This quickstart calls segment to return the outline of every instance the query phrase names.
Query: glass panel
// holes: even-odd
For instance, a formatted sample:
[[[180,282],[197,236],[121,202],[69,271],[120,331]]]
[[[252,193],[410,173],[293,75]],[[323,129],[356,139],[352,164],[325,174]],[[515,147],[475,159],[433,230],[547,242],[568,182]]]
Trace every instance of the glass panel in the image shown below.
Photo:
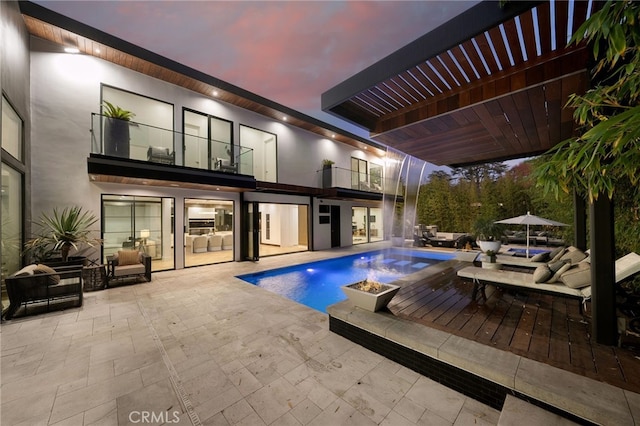
[[[368,217],[367,219],[368,208],[364,207],[352,207],[352,226],[353,244],[359,244],[368,242]]]
[[[112,195],[104,195],[102,205],[103,214],[102,218],[104,263],[107,257],[123,249],[136,249],[149,254],[152,258],[152,271],[174,269],[172,222],[173,199],[169,198],[143,197]]]
[[[370,166],[370,177],[369,175],[371,189],[376,192],[381,192],[383,188],[383,184],[382,175],[383,167],[380,165],[371,163]]]
[[[104,119],[104,154],[147,161],[153,148],[159,153],[164,151],[170,156],[174,154],[173,105],[107,86],[102,86],[102,100],[135,114],[128,123],[122,120]]]
[[[199,114],[188,111],[184,112],[184,131],[185,135],[184,140],[185,147],[184,151],[185,155],[184,161],[184,165],[188,167],[207,169],[209,168],[208,151],[208,125],[206,115]]]
[[[371,242],[383,240],[383,213],[382,208],[373,207],[369,209],[369,237]]]
[[[233,260],[234,237],[233,226],[233,202],[227,200],[185,199],[185,227],[187,231],[184,237],[184,250],[185,266],[196,266],[229,261]]]
[[[258,180],[268,182],[277,182],[277,138],[275,134],[270,133],[240,125],[240,142],[243,148],[250,148],[253,152],[253,172],[251,174]]]
[[[21,265],[21,249],[23,238],[22,207],[23,203],[23,190],[22,175],[17,171],[2,163],[1,174],[2,172],[1,213],[2,220],[1,231],[1,241],[2,247],[1,268],[2,284],[1,289],[3,306],[9,306],[6,300],[5,278],[20,269]]]
[[[261,216],[260,227],[260,256],[266,256],[280,254],[290,253],[308,250],[308,223],[309,219],[308,212],[309,210],[307,205],[284,204],[260,203],[259,210]]]
[[[23,124],[21,119],[3,95],[2,100],[2,119],[1,140],[1,145],[3,149],[17,159],[21,161],[23,160],[22,149],[23,138],[22,136]]]

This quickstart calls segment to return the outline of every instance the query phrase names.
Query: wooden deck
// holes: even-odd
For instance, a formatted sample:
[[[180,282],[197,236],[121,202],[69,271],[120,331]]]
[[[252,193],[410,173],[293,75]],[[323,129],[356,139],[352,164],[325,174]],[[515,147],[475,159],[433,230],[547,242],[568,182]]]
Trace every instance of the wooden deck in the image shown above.
[[[473,284],[458,278],[455,271],[469,264],[461,262],[459,266],[450,267],[442,273],[403,287],[388,306],[394,315],[510,352],[625,389],[640,393],[640,347],[625,346],[621,348],[601,345],[591,341],[590,305],[582,315],[577,300],[527,292],[516,292],[488,286],[486,290],[487,300],[471,301]]]

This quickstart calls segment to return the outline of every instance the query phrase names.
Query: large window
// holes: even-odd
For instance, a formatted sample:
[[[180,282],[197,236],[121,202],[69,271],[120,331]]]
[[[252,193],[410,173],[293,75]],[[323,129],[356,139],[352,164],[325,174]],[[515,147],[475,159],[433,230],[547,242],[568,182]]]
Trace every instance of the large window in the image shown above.
[[[233,127],[233,122],[191,111],[184,110],[184,166],[212,170],[218,168],[224,163],[230,167],[235,163],[232,141],[233,137],[232,131]]]
[[[253,175],[257,181],[273,182],[277,182],[277,135],[242,125],[240,125],[240,143],[242,147],[251,148],[253,151]]]
[[[1,143],[2,149],[19,161],[23,161],[23,139],[22,135],[23,129],[23,124],[21,119],[3,95],[2,100],[2,122]]]
[[[184,258],[186,267],[231,261],[234,257],[234,234],[233,217],[234,213],[233,201],[227,200],[199,199],[185,199],[185,211],[184,215],[186,232],[184,238]]]
[[[174,269],[173,232],[173,218],[174,200],[170,198],[144,197],[118,195],[102,195],[102,230],[105,264],[106,257],[113,254],[122,249],[133,249],[143,251],[152,257],[152,271]]]
[[[139,160],[152,161],[156,158],[160,158],[159,153],[164,153],[164,159],[171,163],[175,157],[174,148],[176,135],[174,131],[174,122],[173,105],[168,103],[135,94],[112,87],[102,85],[102,100],[135,114],[124,130],[128,132],[128,136],[121,139],[130,141],[125,150],[119,151],[112,146],[119,144],[108,135],[115,134],[120,136],[121,129],[106,131],[111,124],[104,119],[104,136],[102,148],[93,147],[94,152],[100,152],[110,155],[114,155]],[[117,124],[121,124],[120,120],[115,120]]]
[[[260,256],[265,256],[289,253],[308,250],[309,226],[309,209],[307,205],[287,204],[259,203],[260,221]]]
[[[383,236],[382,209],[377,207],[352,207],[352,228],[353,244],[359,244],[368,242],[381,241]]]
[[[1,223],[0,227],[1,235],[1,294],[4,306],[7,305],[4,299],[6,299],[5,278],[21,268],[21,251],[24,235],[23,203],[24,199],[24,175],[26,168],[23,162],[23,122],[7,100],[2,96],[2,117],[0,133],[2,152],[2,160],[0,172],[1,194]]]

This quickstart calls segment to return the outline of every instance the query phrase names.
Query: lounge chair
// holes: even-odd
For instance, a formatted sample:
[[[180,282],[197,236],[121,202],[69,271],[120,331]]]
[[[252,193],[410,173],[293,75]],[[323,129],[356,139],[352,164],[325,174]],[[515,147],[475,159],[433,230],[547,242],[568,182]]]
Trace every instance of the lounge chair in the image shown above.
[[[496,255],[496,262],[513,267],[534,268],[547,264],[559,261],[570,261],[573,265],[589,257],[588,252],[583,252],[575,247],[570,246],[568,247],[559,247],[549,252],[541,253],[528,258],[506,255]]]
[[[474,285],[472,299],[475,300],[479,289],[486,300],[484,289],[487,284],[524,290],[534,291],[581,299],[583,304],[591,298],[591,273],[588,261],[583,261],[560,273],[560,282],[548,282],[536,283],[536,273],[531,273],[490,269],[472,266],[466,267],[457,272],[458,276],[473,281]],[[635,275],[640,273],[640,255],[632,252],[616,260],[615,265],[615,276],[617,284]]]

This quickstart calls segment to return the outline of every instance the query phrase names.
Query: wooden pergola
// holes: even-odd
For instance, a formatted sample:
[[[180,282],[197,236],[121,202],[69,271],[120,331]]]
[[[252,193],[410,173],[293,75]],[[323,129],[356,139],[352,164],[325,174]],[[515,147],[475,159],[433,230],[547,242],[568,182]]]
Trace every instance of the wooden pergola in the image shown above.
[[[599,7],[596,1],[549,1],[508,2],[502,6],[496,1],[484,1],[322,94],[322,109],[368,130],[373,140],[434,164],[454,167],[534,156],[543,153],[576,133],[571,109],[563,108],[571,94],[585,92],[590,86],[590,52],[585,45],[566,45],[572,34]],[[599,343],[615,344],[617,337],[615,310],[613,221],[612,206],[605,196],[590,205],[593,309],[593,333]],[[576,245],[586,248],[586,202],[575,196]]]

